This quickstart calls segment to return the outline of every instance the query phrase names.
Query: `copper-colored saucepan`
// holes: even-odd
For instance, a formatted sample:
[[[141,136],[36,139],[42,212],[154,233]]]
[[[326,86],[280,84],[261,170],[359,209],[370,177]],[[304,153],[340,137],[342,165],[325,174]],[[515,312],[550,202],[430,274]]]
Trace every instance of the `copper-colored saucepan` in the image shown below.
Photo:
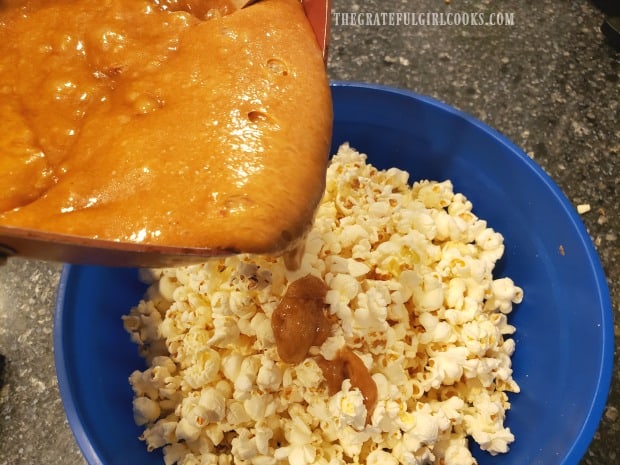
[[[231,251],[216,249],[194,248],[153,245],[137,243],[109,241],[90,238],[56,234],[38,230],[29,230],[4,226],[0,226],[0,262],[6,257],[13,255],[45,260],[81,264],[96,264],[110,266],[164,267],[201,262],[210,257],[229,255]],[[314,31],[319,45],[323,51],[323,57],[326,62],[329,37],[329,30],[331,10],[331,0],[303,0],[302,2],[308,19]],[[254,2],[239,0],[238,5],[242,7]]]

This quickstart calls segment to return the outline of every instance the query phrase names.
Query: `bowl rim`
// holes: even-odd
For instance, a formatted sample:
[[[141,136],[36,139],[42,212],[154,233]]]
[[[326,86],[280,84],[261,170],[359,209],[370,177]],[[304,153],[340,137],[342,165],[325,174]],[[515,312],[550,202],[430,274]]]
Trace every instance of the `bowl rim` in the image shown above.
[[[601,304],[602,315],[602,355],[595,385],[596,389],[590,403],[587,416],[563,461],[562,465],[576,465],[587,451],[601,420],[607,402],[613,374],[614,347],[613,312],[610,293],[602,263],[591,238],[583,222],[569,200],[561,189],[545,171],[520,148],[500,132],[475,117],[440,100],[405,89],[388,85],[357,81],[331,80],[330,89],[364,89],[372,92],[387,93],[418,101],[464,120],[505,146],[542,180],[561,204],[568,215],[583,245],[592,270]],[[72,375],[62,349],[65,340],[63,320],[72,277],[85,265],[74,265],[64,264],[61,274],[55,301],[53,352],[60,395],[70,428],[83,455],[89,465],[107,465],[102,461],[100,452],[90,440],[82,419],[82,412],[75,400],[74,385],[71,381]]]
[[[54,329],[53,346],[53,352],[60,395],[68,422],[77,444],[83,455],[89,465],[106,465],[102,460],[99,452],[95,447],[85,429],[81,411],[76,401],[77,397],[74,393],[76,385],[70,381],[72,377],[67,360],[62,349],[66,340],[64,336],[65,325],[63,324],[65,311],[65,306],[71,281],[79,267],[75,265],[65,264],[62,269],[58,286],[55,304],[55,312],[53,322]]]

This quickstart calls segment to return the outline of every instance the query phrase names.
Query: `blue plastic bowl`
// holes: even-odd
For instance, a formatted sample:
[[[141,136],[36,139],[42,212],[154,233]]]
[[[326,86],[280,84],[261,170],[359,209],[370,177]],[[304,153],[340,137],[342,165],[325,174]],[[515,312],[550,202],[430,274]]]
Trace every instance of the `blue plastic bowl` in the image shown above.
[[[369,156],[369,161],[379,168],[398,167],[411,172],[411,179],[453,180],[456,191],[464,193],[473,203],[475,212],[505,237],[506,253],[496,269],[497,276],[509,276],[524,289],[525,298],[510,317],[516,328],[517,349],[513,359],[514,376],[523,391],[511,397],[512,405],[506,422],[517,438],[508,454],[493,457],[472,446],[480,465],[577,465],[593,437],[604,408],[611,379],[613,351],[613,325],[609,293],[599,259],[579,217],[557,186],[530,158],[500,134],[471,117],[434,100],[405,91],[373,85],[350,83],[333,83],[335,122],[332,152],[345,141]],[[148,453],[132,418],[132,392],[127,379],[132,370],[145,367],[121,324],[121,316],[137,303],[145,289],[137,280],[137,270],[67,265],[61,278],[55,320],[55,357],[60,390],[70,426],[85,457],[91,465],[162,465],[161,452]]]

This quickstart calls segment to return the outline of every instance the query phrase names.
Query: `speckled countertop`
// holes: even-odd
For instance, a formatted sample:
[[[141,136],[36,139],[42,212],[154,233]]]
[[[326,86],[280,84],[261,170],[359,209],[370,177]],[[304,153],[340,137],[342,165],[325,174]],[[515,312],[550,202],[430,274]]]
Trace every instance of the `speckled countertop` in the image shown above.
[[[616,322],[620,321],[620,138],[620,53],[604,42],[600,29],[605,16],[591,1],[513,0],[500,2],[452,0],[448,6],[441,0],[415,0],[395,2],[334,0],[329,71],[330,78],[387,84],[429,95],[471,114],[502,132],[528,153],[548,172],[575,205],[588,203],[592,210],[581,215],[601,258],[609,283]],[[64,417],[55,375],[52,341],[53,306],[61,265],[12,258],[0,270],[0,352],[6,357],[4,381],[0,394],[0,465],[85,464]],[[492,13],[502,13],[515,24],[499,26],[364,26],[342,25],[340,13],[362,12],[379,13],[390,12],[478,12],[488,18]],[[581,464],[612,465],[620,463],[620,369],[616,358],[611,394],[598,431]]]

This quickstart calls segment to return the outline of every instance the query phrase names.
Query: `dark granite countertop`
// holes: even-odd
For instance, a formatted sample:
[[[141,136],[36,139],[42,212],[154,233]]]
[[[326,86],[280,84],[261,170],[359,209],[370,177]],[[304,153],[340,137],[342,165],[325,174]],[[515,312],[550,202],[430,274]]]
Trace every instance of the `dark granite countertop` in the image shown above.
[[[334,0],[329,71],[331,79],[382,83],[429,95],[471,114],[503,133],[533,157],[564,191],[573,204],[590,204],[591,210],[581,216],[601,258],[609,282],[618,337],[620,330],[620,238],[620,54],[604,41],[600,28],[605,16],[593,3],[585,0],[568,2],[507,0],[502,2],[423,0],[394,2]],[[65,419],[58,391],[53,358],[53,307],[61,265],[11,258],[0,270],[0,352],[6,357],[4,383],[0,393],[0,465],[85,464]],[[437,12],[481,13],[487,19],[495,12],[514,25],[468,26],[342,25],[342,13]],[[620,463],[620,418],[620,369],[616,358],[611,394],[599,428],[581,464],[612,465]]]

